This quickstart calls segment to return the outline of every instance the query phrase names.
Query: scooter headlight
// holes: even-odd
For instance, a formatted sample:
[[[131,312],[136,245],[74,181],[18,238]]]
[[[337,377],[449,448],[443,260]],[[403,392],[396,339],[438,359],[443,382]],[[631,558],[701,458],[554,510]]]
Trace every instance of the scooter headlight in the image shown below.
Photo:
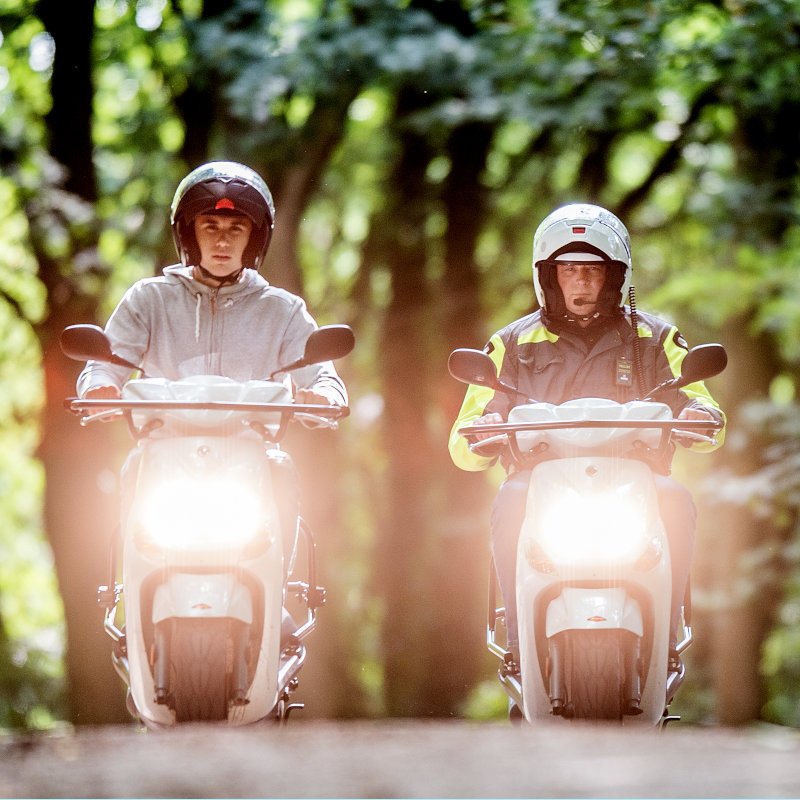
[[[538,544],[552,563],[592,564],[635,563],[648,549],[650,542],[645,503],[633,494],[600,493],[585,495],[571,492],[551,498],[542,514]]]
[[[141,500],[139,511],[140,531],[147,543],[161,549],[192,552],[244,548],[256,539],[265,528],[266,516],[261,498],[245,483],[216,476],[213,480],[200,479],[167,481],[148,488]]]

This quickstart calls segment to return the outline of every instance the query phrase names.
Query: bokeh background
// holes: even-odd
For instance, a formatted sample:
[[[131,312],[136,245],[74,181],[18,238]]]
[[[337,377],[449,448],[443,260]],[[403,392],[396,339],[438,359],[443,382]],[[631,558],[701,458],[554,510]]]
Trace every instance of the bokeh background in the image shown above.
[[[130,444],[122,424],[83,429],[63,408],[80,367],[60,354],[57,336],[68,323],[104,321],[128,285],[176,260],[168,225],[168,206],[181,176],[208,159],[242,160],[264,175],[277,200],[276,232],[263,272],[272,283],[303,294],[319,323],[345,322],[356,330],[357,349],[338,365],[350,388],[352,413],[336,433],[295,432],[287,444],[301,470],[305,514],[318,534],[320,575],[329,592],[298,692],[306,718],[503,717],[505,704],[485,642],[489,504],[502,475],[461,473],[449,461],[445,442],[465,388],[448,377],[446,356],[455,347],[481,347],[495,329],[535,307],[529,259],[533,230],[556,205],[585,199],[619,213],[632,232],[638,305],[677,322],[689,342],[721,341],[729,351],[729,368],[708,384],[729,415],[728,443],[714,455],[678,457],[675,474],[691,486],[701,510],[693,579],[695,644],[688,653],[689,676],[673,709],[689,723],[733,726],[762,721],[800,727],[800,540],[798,536],[800,425],[796,393],[800,362],[800,184],[800,3],[790,0],[199,0],[0,0],[0,729],[126,722],[123,690],[111,666],[95,587],[107,581],[107,549],[116,514],[118,469]]]

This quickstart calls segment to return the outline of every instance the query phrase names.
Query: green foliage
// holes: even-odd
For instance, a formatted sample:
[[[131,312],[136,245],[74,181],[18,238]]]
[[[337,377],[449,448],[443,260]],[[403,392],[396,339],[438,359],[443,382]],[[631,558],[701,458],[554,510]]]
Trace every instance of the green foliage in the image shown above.
[[[467,719],[474,720],[508,720],[509,702],[508,696],[497,680],[482,681],[473,688],[461,711],[462,715]]]
[[[21,210],[30,197],[25,186],[36,175],[43,161],[40,149],[43,134],[42,115],[49,110],[48,73],[51,44],[37,19],[29,14],[29,3],[6,3],[0,13],[0,151],[4,168],[0,181],[0,406],[0,677],[0,729],[15,727],[48,728],[63,718],[63,612],[52,566],[52,556],[43,531],[41,509],[43,473],[34,457],[39,437],[38,415],[44,399],[38,344],[32,326],[45,316],[47,299],[45,289],[37,279],[37,265],[30,249],[27,218]],[[7,169],[5,165],[9,153],[15,154],[14,170]]]
[[[50,101],[47,78],[51,59],[52,44],[39,21],[25,12],[30,3],[20,2],[0,18],[0,144],[12,151],[25,150],[33,143],[41,143],[43,132],[41,116],[49,111]]]
[[[765,465],[759,472],[743,478],[730,487],[741,503],[757,509],[759,517],[772,519],[787,530],[787,536],[780,542],[765,541],[759,554],[758,574],[767,584],[778,580],[784,587],[784,599],[776,625],[764,644],[761,670],[766,680],[768,698],[764,710],[765,720],[800,728],[800,689],[800,559],[800,526],[797,522],[796,510],[800,505],[800,405],[774,402],[748,405],[747,424],[767,440],[768,445],[764,451]]]
[[[0,241],[6,231],[10,234],[0,249],[0,289],[5,297],[0,303],[0,442],[0,625],[0,729],[11,727],[50,727],[64,716],[62,689],[63,612],[52,568],[52,557],[42,529],[41,508],[43,477],[41,468],[33,457],[38,440],[37,414],[43,401],[38,346],[30,326],[17,312],[26,310],[33,318],[41,313],[42,293],[26,259],[20,264],[17,259],[22,253],[13,247],[14,225],[0,222]]]

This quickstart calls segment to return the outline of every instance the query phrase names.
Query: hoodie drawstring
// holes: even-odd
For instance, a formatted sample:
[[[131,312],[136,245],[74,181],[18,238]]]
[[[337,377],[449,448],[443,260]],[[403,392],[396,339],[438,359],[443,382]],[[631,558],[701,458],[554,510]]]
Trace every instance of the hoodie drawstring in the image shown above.
[[[199,340],[200,326],[200,312],[202,296],[200,292],[196,292],[196,307],[195,330],[195,341],[198,342]]]

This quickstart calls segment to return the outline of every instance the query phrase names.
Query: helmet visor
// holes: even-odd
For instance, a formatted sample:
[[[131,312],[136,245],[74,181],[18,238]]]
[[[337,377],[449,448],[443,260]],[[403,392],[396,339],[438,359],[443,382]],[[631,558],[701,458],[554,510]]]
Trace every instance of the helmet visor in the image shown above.
[[[240,180],[230,180],[212,179],[197,184],[187,190],[180,205],[179,214],[187,224],[191,224],[198,215],[203,214],[242,215],[248,217],[258,229],[262,227],[269,212],[266,202],[260,193],[252,187]]]

